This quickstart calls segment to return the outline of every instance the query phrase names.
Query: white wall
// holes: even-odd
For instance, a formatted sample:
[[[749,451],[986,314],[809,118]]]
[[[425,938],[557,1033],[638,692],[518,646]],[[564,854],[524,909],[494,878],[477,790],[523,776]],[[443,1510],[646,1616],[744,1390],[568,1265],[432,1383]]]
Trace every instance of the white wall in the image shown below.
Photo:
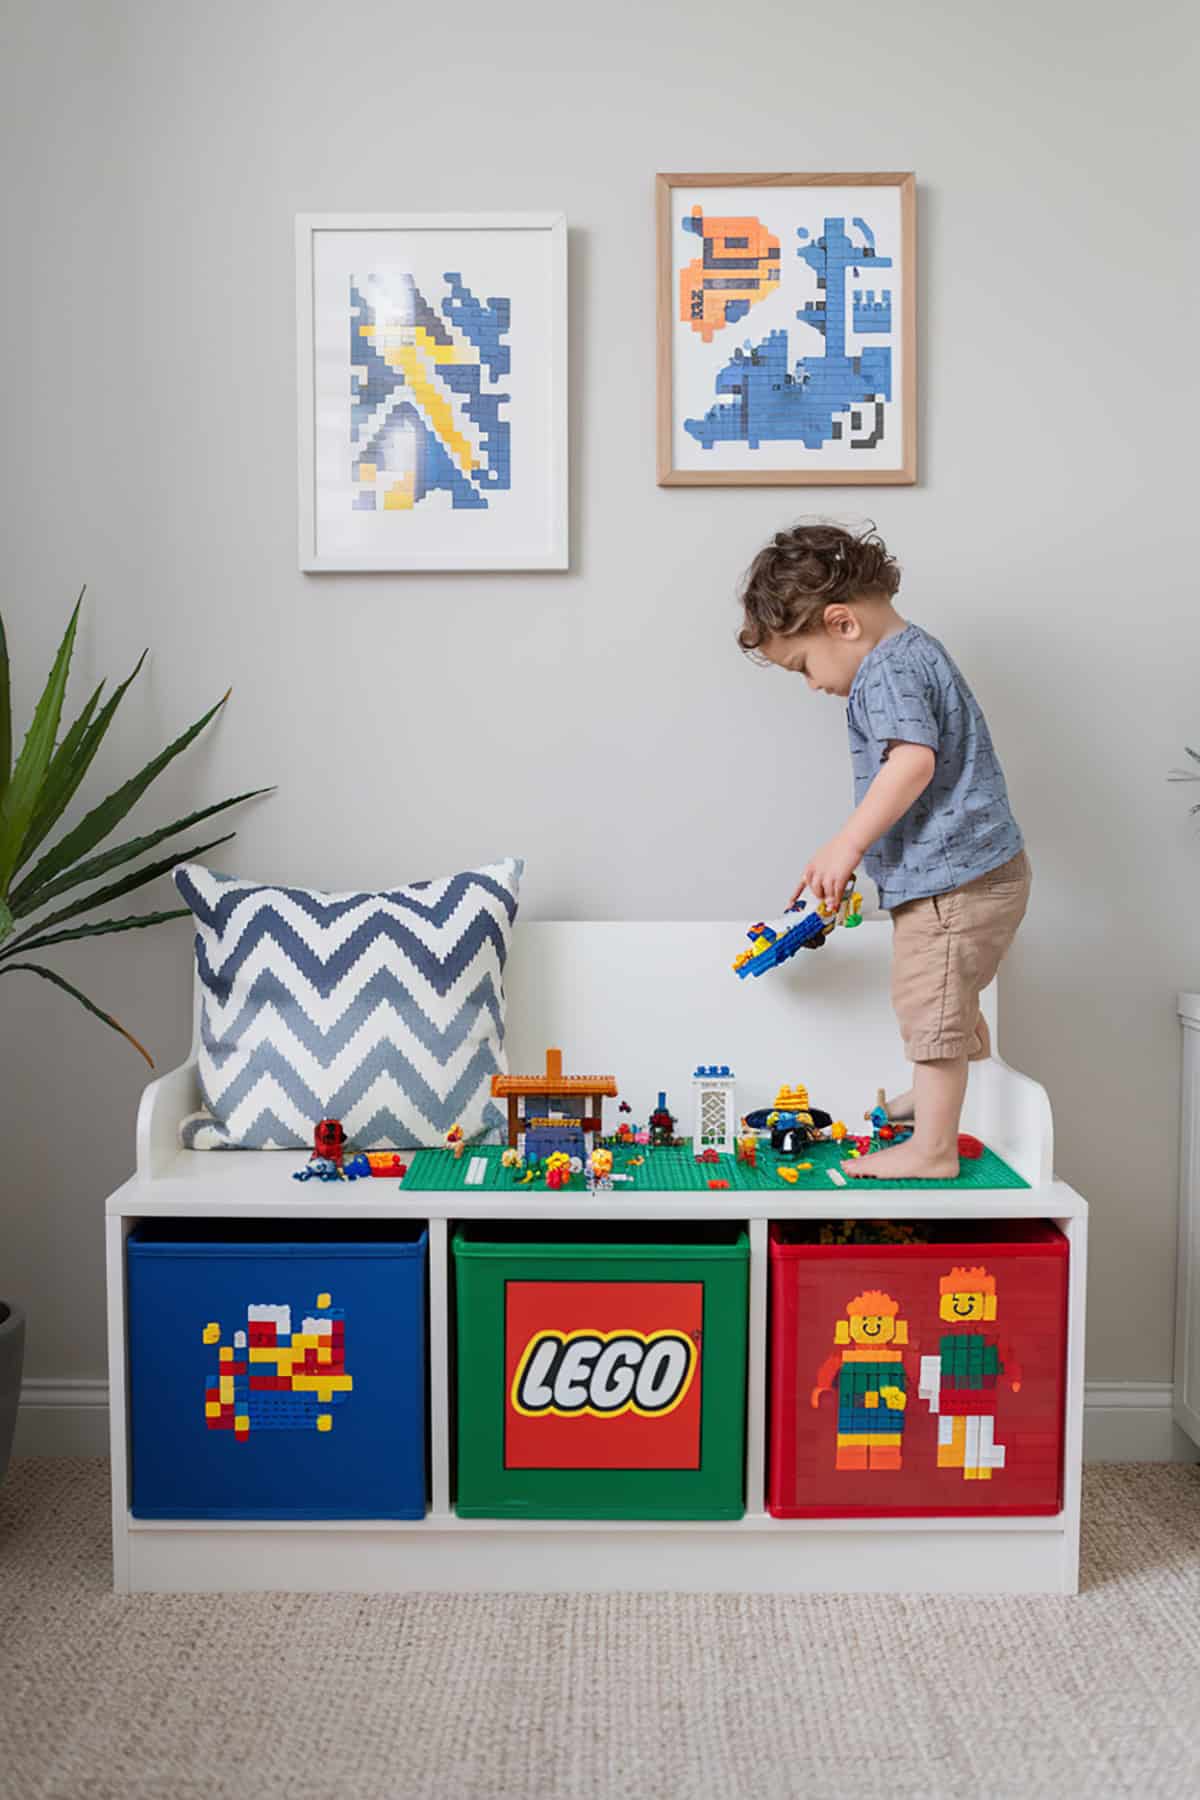
[[[849,778],[840,710],[784,676],[750,667],[733,648],[735,582],[762,539],[806,510],[875,518],[904,566],[903,609],[950,642],[988,712],[1038,871],[1032,914],[1003,978],[1004,1051],[1048,1084],[1058,1113],[1061,1170],[1095,1205],[1091,1377],[1155,1383],[1170,1374],[1177,1094],[1176,988],[1200,983],[1199,838],[1165,772],[1200,735],[1192,513],[1195,452],[1194,206],[1189,175],[1195,27],[1184,3],[952,5],[574,4],[162,4],[10,7],[2,52],[7,274],[3,334],[7,620],[26,708],[81,580],[91,584],[75,690],[154,649],[92,791],[147,756],[234,682],[228,716],[136,815],[148,824],[238,788],[276,780],[279,794],[245,813],[224,867],[319,885],[391,884],[517,849],[529,858],[526,911],[539,916],[752,917],[776,905],[847,808]],[[572,571],[564,575],[307,577],[296,572],[292,219],[297,210],[564,209],[571,225]],[[667,490],[653,484],[653,173],[659,169],[910,169],[919,174],[921,483],[911,490]],[[30,1374],[68,1378],[102,1373],[101,1203],[130,1166],[139,1059],[47,985],[15,975],[0,986],[4,1169],[0,1285],[30,1308]],[[60,951],[56,964],[123,1018],[169,1067],[188,1041],[187,929]]]

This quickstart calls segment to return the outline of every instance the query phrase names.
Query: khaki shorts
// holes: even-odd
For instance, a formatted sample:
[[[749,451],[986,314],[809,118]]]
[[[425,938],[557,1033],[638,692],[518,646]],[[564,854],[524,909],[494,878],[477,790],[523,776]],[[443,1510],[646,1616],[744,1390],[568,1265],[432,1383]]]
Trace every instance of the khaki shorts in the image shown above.
[[[891,910],[894,928],[892,999],[909,1061],[918,1062],[955,1058],[965,1052],[972,1061],[990,1055],[990,1040],[979,1007],[979,993],[990,983],[1025,914],[1031,885],[1031,868],[1024,850],[1010,861],[959,888],[939,895],[907,901]]]

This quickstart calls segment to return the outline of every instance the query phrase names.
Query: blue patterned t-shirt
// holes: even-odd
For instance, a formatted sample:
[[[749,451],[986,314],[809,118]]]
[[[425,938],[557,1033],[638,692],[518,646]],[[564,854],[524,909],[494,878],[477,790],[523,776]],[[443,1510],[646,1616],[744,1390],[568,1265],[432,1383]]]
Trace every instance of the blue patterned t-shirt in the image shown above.
[[[1006,863],[1023,848],[1023,838],[1010,809],[1005,780],[983,714],[968,685],[942,644],[917,626],[911,624],[878,644],[861,663],[848,697],[847,718],[857,805],[886,759],[889,740],[913,743],[933,748],[936,760],[931,782],[906,813],[866,853],[864,866],[878,888],[881,906],[891,908],[908,900],[948,892]]]

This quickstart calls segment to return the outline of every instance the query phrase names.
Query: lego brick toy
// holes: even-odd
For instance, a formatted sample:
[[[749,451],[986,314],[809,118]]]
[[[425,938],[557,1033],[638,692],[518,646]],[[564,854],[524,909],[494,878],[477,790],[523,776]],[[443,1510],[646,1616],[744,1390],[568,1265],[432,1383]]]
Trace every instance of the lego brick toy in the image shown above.
[[[747,929],[752,949],[740,953],[731,966],[741,980],[750,975],[758,976],[788,960],[802,949],[820,949],[838,924],[852,929],[861,923],[862,894],[855,891],[853,875],[837,907],[821,903],[812,911],[807,911],[807,903],[797,900],[783,917],[773,923],[760,922]]]

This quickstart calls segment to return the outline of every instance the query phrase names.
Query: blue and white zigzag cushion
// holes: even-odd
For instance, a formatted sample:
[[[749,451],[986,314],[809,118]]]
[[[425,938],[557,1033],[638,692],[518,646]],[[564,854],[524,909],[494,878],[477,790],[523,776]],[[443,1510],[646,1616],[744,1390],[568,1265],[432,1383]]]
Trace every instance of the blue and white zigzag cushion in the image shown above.
[[[324,1117],[339,1118],[351,1140],[362,1149],[439,1146],[449,1128],[460,1123],[469,1141],[488,1135],[504,1122],[490,1094],[491,1076],[504,1070],[504,972],[524,862],[510,858],[495,865],[380,893],[335,894],[258,884],[187,863],[174,870],[175,884],[196,918],[196,958],[202,993],[199,1074],[205,1110],[183,1121],[181,1139],[189,1149],[311,1148],[314,1124]]]

